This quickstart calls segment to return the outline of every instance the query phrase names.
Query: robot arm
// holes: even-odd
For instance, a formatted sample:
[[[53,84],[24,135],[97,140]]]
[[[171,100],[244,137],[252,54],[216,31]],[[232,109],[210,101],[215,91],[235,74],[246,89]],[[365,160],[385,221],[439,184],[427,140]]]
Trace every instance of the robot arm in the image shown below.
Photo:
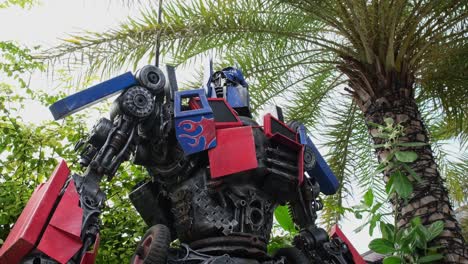
[[[0,263],[36,263],[38,258],[45,263],[94,263],[94,259],[86,262],[88,250],[94,245],[94,249],[98,248],[99,219],[106,197],[99,185],[104,176],[113,177],[121,164],[129,159],[148,138],[148,133],[165,130],[160,125],[167,124],[161,114],[164,99],[165,77],[156,66],[145,66],[135,75],[127,73],[67,97],[54,104],[49,108],[56,119],[64,117],[117,93],[122,93],[113,104],[110,120],[102,117],[94,127],[87,139],[77,144],[76,149],[82,150],[80,164],[86,169],[82,175],[75,174],[71,176],[66,164],[62,162],[47,183],[43,184],[37,188],[29,202],[0,251]],[[162,132],[154,137],[160,137]]]
[[[329,195],[336,193],[339,185],[336,178],[308,135],[306,128],[301,124],[297,122],[293,122],[289,124],[298,134],[299,140],[304,147],[304,165],[305,177],[302,185],[298,186],[297,196],[290,200],[288,205],[294,221],[300,229],[299,233],[294,239],[293,245],[297,248],[313,263],[337,263],[341,264],[352,263],[359,263],[359,261],[355,261],[349,251],[348,246],[339,237],[334,237],[330,238],[327,232],[315,224],[317,217],[316,212],[322,209],[323,206],[319,198],[319,192]]]
[[[297,132],[298,140],[303,146],[303,156],[304,180],[302,184],[298,186],[297,194],[289,203],[293,219],[298,226],[302,229],[308,229],[315,228],[315,222],[317,218],[316,212],[322,209],[323,206],[319,198],[319,193],[321,192],[327,195],[334,194],[338,190],[339,184],[336,178],[326,162],[316,148],[309,137],[305,126],[298,122],[294,121],[289,123],[290,127]]]
[[[94,242],[99,231],[99,217],[106,197],[99,187],[102,178],[106,175],[110,179],[114,176],[121,163],[130,159],[134,154],[140,140],[145,138],[147,130],[153,130],[155,125],[160,124],[160,119],[156,112],[160,108],[164,90],[164,76],[158,68],[153,66],[146,66],[137,73],[138,85],[128,88],[117,98],[112,107],[110,120],[104,118],[100,119],[85,142],[80,143],[77,147],[83,147],[80,163],[87,169],[82,176],[72,175],[80,197],[80,204],[83,210],[83,222],[80,236],[84,246],[76,256],[78,260]]]

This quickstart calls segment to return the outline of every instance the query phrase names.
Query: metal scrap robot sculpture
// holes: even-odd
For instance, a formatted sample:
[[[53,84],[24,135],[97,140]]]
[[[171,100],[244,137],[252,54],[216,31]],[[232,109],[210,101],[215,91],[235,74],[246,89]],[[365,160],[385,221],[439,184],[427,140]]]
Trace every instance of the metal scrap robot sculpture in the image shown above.
[[[87,137],[76,145],[81,157],[80,162],[85,169],[83,175],[71,174],[64,161],[60,163],[48,181],[37,188],[0,251],[0,264],[25,263],[54,263],[89,264],[94,263],[99,243],[100,214],[107,196],[99,187],[103,176],[113,177],[121,164],[130,159],[135,164],[144,166],[151,176],[151,180],[138,184],[130,194],[130,198],[137,211],[150,227],[137,248],[130,263],[269,263],[364,263],[356,251],[339,229],[335,228],[330,236],[315,224],[317,212],[323,207],[318,197],[320,192],[331,196],[338,188],[337,180],[309,137],[306,128],[298,122],[284,123],[281,111],[276,116],[265,114],[262,126],[252,119],[249,104],[248,86],[240,70],[230,67],[213,73],[210,61],[202,89],[178,91],[174,67],[167,66],[166,76],[157,66],[145,66],[134,75],[129,72],[60,100],[50,107],[55,119],[59,119],[115,94],[121,93],[112,106],[109,119],[101,118]],[[295,223],[300,231],[294,240],[294,247],[281,249],[272,257],[266,251],[273,223],[273,214],[276,206],[288,204]],[[169,243],[177,238],[181,243],[180,248],[170,248]]]

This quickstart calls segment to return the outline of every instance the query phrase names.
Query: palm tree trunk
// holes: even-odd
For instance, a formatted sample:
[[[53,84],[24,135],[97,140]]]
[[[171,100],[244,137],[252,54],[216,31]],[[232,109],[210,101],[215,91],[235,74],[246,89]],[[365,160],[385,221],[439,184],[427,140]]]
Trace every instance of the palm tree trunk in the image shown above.
[[[425,226],[442,219],[445,224],[443,233],[431,242],[431,245],[442,245],[441,253],[445,255],[443,263],[468,263],[468,251],[459,224],[456,220],[449,198],[430,146],[407,149],[417,152],[419,157],[414,163],[408,164],[420,177],[423,182],[417,183],[410,177],[415,190],[406,203],[401,199],[392,201],[394,208],[398,208],[396,215],[397,224],[398,228],[407,226],[412,218],[419,216]],[[412,84],[405,83],[411,88],[398,88],[389,93],[376,99],[369,97],[367,101],[361,101],[362,97],[355,96],[367,120],[379,124],[384,124],[384,118],[390,117],[399,122],[405,127],[405,137],[400,140],[406,142],[422,142],[429,143],[428,131],[424,124],[414,98]],[[377,129],[369,126],[369,133],[376,144],[382,143],[382,139],[375,137]],[[384,159],[387,153],[384,149],[379,149],[375,152],[380,160]],[[389,178],[389,171],[383,175],[386,183]]]

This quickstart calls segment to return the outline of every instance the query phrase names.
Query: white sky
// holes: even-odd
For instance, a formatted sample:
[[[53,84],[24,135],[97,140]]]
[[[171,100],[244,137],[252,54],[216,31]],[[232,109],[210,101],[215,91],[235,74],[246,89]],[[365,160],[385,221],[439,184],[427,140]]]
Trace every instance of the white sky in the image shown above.
[[[68,33],[80,32],[84,30],[103,31],[117,25],[128,16],[136,16],[138,12],[138,4],[127,5],[126,2],[133,2],[129,0],[56,0],[46,1],[42,0],[40,4],[29,10],[24,10],[14,7],[0,10],[0,41],[12,40],[30,46],[40,45],[44,47],[50,47],[60,42],[59,38],[66,38]],[[370,240],[367,229],[357,234],[352,231],[361,224],[363,220],[356,220],[351,215],[349,220],[342,222],[342,229],[361,254],[368,250],[367,246]],[[28,104],[24,114],[24,120],[31,122],[38,122],[53,119],[48,109],[37,104]],[[49,87],[56,87],[57,83],[45,74],[34,74],[31,79],[30,85],[32,89],[43,89]],[[184,80],[192,77],[185,69],[182,73],[178,71],[178,78]],[[356,197],[352,204],[357,202],[361,197]]]

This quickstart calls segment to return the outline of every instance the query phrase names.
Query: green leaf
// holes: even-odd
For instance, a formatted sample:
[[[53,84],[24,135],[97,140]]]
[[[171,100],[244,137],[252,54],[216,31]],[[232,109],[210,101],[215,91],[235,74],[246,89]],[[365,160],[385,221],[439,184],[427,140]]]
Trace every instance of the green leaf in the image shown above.
[[[394,120],[391,118],[384,118],[384,122],[388,125],[390,125],[390,126],[394,124]]]
[[[401,245],[401,243],[400,243],[403,238],[405,234],[405,230],[403,229],[399,229],[396,234],[395,237],[395,241],[397,241],[397,243]]]
[[[395,153],[395,157],[396,157],[398,161],[408,163],[414,162],[418,157],[417,153],[416,153],[412,151],[396,151]]]
[[[375,144],[374,143],[373,148],[381,148],[386,146],[386,144]]]
[[[428,263],[442,259],[443,259],[443,255],[441,254],[433,254],[435,255],[430,255],[422,257],[418,260],[418,263]]]
[[[394,229],[393,225],[385,223],[386,222],[381,221],[380,224],[380,228],[382,235],[383,238],[388,240],[392,242],[394,242],[394,236],[395,238]]]
[[[369,189],[364,195],[364,202],[368,207],[372,206],[374,199],[374,195],[372,189]]]
[[[389,195],[395,191],[394,184],[393,186],[394,180],[395,177],[390,176],[390,177],[385,187],[385,190],[388,195]]]
[[[438,246],[428,247],[427,249],[428,255],[431,254],[437,254],[437,251],[442,248],[444,248],[444,246],[440,245]]]
[[[370,221],[369,234],[371,236],[373,236],[373,232],[375,228],[377,225],[377,224],[380,220],[382,216],[381,214],[376,214],[374,215],[373,215]]]
[[[415,227],[416,239],[415,238],[416,246],[421,249],[426,249],[428,240],[427,239],[427,233],[428,233],[426,229],[423,225],[418,225],[420,226]]]
[[[359,211],[355,211],[354,214],[357,219],[362,219],[362,215]]]
[[[444,222],[440,220],[431,224],[427,229],[428,234],[427,241],[431,241],[442,233],[444,228]]]
[[[381,125],[370,121],[367,121],[367,124],[374,127],[379,128],[383,128],[385,127]]]
[[[410,222],[412,227],[416,227],[422,225],[422,222],[420,217],[415,217],[411,219]]]
[[[278,206],[275,210],[274,214],[276,219],[282,228],[290,232],[294,232],[295,231],[295,227],[292,219],[289,213],[289,210],[287,206]]]
[[[407,147],[418,147],[430,145],[428,143],[420,142],[400,142],[402,143],[397,143],[398,146]]]
[[[383,163],[380,163],[377,167],[375,171],[369,176],[372,177],[373,177],[384,171],[385,171],[385,170],[387,167],[387,165]]]
[[[379,202],[377,203],[372,207],[370,211],[371,213],[375,213],[383,204],[384,203]]]
[[[413,192],[413,188],[412,184],[404,174],[399,171],[397,171],[390,176],[393,178],[393,186],[398,195],[405,199],[409,197],[409,195]]]
[[[382,254],[390,254],[394,252],[395,252],[394,244],[390,241],[386,239],[382,239],[378,238],[380,239],[375,239],[371,241],[369,245],[369,249],[373,250],[375,252]]]
[[[383,264],[398,264],[402,263],[402,261],[400,257],[396,256],[389,256],[385,258],[384,257]]]
[[[400,163],[402,164],[404,169],[409,172],[412,177],[419,183],[423,182],[422,181],[421,177],[414,171],[411,167],[404,163]]]
[[[414,251],[414,249],[411,245],[416,241],[417,237],[416,229],[412,228],[410,229],[406,229],[403,236],[402,236],[400,241],[399,242],[400,245],[402,249],[407,249],[413,251]]]

